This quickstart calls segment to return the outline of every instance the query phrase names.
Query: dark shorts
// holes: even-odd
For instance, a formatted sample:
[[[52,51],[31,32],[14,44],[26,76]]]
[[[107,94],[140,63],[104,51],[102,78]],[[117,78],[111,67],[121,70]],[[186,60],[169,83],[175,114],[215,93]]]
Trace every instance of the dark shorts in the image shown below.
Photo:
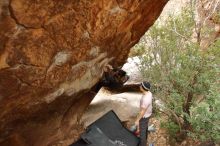
[[[138,146],[146,146],[148,134],[148,124],[150,117],[146,118],[141,118],[139,122],[140,137],[140,145]]]

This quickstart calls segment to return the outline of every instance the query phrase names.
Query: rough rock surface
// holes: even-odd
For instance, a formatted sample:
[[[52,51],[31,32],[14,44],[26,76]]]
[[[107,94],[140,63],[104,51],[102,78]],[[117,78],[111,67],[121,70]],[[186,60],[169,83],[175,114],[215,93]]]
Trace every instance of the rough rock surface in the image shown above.
[[[0,145],[23,146],[67,145],[71,142],[62,142],[76,132],[77,122],[83,112],[87,107],[95,95],[91,90],[101,78],[104,66],[109,63],[116,67],[122,65],[127,58],[130,49],[140,38],[154,22],[161,12],[168,0],[65,0],[61,1],[43,0],[0,0],[0,112]]]

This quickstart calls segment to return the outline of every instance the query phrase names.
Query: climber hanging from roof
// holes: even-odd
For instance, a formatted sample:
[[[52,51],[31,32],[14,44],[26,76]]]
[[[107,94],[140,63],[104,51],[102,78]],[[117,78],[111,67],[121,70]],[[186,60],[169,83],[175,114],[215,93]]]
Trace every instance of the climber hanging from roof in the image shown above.
[[[123,70],[119,68],[114,68],[110,65],[106,65],[104,68],[104,71],[103,76],[101,80],[98,84],[97,86],[97,90],[99,90],[102,86],[107,87],[113,89],[119,88],[123,86],[123,85],[129,78],[129,77],[124,70]]]
[[[123,86],[123,84],[130,78],[127,76],[125,71],[119,68],[113,68],[112,66],[108,65],[107,65],[104,70],[104,75],[103,80],[102,80],[105,85],[106,86],[112,88],[117,88]]]

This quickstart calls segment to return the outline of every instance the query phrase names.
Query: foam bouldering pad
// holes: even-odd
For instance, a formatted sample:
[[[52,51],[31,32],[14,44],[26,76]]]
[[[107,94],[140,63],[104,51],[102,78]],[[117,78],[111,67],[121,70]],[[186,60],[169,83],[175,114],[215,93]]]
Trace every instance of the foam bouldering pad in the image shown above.
[[[121,121],[115,113],[115,112],[111,110],[93,123],[87,127],[87,131],[81,135],[81,138],[76,142],[69,146],[138,146],[139,142],[139,138],[122,125]]]

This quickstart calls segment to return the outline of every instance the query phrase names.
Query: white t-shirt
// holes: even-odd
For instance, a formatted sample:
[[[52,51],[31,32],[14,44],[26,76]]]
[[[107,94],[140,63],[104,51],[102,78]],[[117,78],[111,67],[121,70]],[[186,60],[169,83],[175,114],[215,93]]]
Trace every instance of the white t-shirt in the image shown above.
[[[152,113],[152,98],[153,100],[152,93],[149,91],[143,95],[140,101],[140,108],[144,108],[144,109],[148,108],[147,109],[143,117],[146,118],[150,117]]]

